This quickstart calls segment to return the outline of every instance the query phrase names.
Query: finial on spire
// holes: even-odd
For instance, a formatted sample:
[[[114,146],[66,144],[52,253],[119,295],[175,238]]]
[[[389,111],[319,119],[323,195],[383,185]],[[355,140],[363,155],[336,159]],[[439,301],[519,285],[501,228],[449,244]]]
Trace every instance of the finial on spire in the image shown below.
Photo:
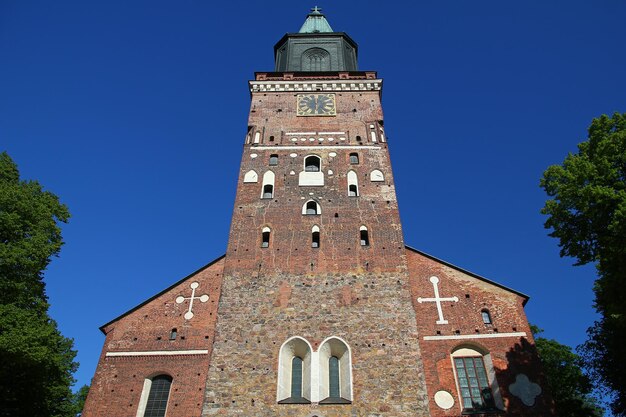
[[[315,5],[310,11],[305,22],[301,28],[299,32],[302,33],[328,33],[333,31],[323,14],[321,12],[322,9]]]

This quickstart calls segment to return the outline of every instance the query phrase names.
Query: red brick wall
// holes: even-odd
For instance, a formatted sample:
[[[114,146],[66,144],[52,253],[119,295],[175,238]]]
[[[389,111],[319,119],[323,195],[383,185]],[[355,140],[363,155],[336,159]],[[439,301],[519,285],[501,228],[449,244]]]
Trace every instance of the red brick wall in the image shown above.
[[[168,374],[173,378],[168,405],[168,416],[200,417],[206,378],[214,340],[218,306],[222,282],[223,258],[182,281],[142,306],[104,327],[106,338],[100,359],[83,412],[83,417],[135,417],[145,379],[161,374]],[[106,357],[106,352],[182,351],[180,350],[209,350],[208,354],[163,356]],[[209,299],[205,304],[195,299],[193,307],[194,316],[188,321],[183,316],[189,308],[189,301],[179,304],[174,301],[180,295],[187,297],[191,295],[191,282],[199,282],[196,297],[208,293]],[[169,341],[172,328],[177,328],[177,338]]]
[[[261,133],[261,143],[244,145],[228,247],[226,268],[258,272],[260,263],[261,269],[289,271],[294,273],[345,272],[356,270],[381,271],[405,270],[404,247],[392,171],[386,142],[381,142],[382,111],[379,91],[336,92],[337,117],[296,117],[296,92],[282,92],[252,93],[249,122],[251,143],[257,131]],[[298,186],[298,174],[303,170],[304,158],[312,153],[321,157],[325,183],[323,187]],[[262,176],[268,169],[275,173],[274,199],[261,199]],[[310,198],[316,199],[321,207],[322,215],[304,217],[301,213],[303,204]],[[358,177],[359,197],[348,197],[347,172],[354,169]],[[311,248],[311,229],[314,224],[320,227],[321,244],[319,249]],[[261,231],[264,226],[271,227],[272,234],[269,248],[261,248]],[[362,224],[369,229],[370,247],[360,247],[359,229]],[[244,175],[250,170],[255,170],[259,177],[258,183],[243,183]],[[370,172],[375,169],[383,171],[385,182],[370,182]],[[289,136],[293,132],[345,132],[345,134],[324,134]],[[352,151],[358,153],[360,162],[356,165],[349,164],[349,155]],[[278,166],[269,166],[270,154],[279,154]],[[371,142],[370,125],[374,125],[378,142]],[[332,137],[334,142],[319,141],[320,136],[325,139]],[[274,142],[269,142],[269,136],[274,136]]]
[[[412,299],[417,319],[420,343],[428,393],[431,415],[436,416],[460,415],[461,409],[451,356],[452,351],[460,347],[468,347],[491,355],[501,396],[508,416],[541,416],[552,415],[552,400],[546,389],[529,326],[523,308],[525,298],[520,295],[446,265],[412,250],[407,250]],[[544,391],[537,399],[534,406],[525,406],[520,399],[509,393],[508,389],[519,373],[526,374],[531,381],[539,384]],[[428,278],[436,275],[440,280],[438,285],[441,298],[458,296],[459,302],[444,302],[442,306],[444,317],[449,324],[435,324],[438,317],[435,302],[417,303],[418,298],[434,297],[433,285]],[[496,337],[449,340],[424,340],[425,336],[501,335],[524,332],[526,336]],[[452,394],[456,404],[450,410],[443,410],[436,405],[433,399],[435,393],[440,390],[447,391]],[[485,308],[489,310],[493,324],[484,324],[480,312]]]

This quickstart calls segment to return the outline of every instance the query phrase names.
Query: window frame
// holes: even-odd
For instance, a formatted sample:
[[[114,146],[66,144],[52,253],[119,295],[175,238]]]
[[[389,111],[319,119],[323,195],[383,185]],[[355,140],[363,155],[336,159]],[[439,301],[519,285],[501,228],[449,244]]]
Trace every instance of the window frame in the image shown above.
[[[489,413],[495,412],[500,413],[504,412],[504,404],[501,397],[490,353],[473,345],[464,344],[455,348],[450,355],[451,362],[460,410],[463,415],[467,415]],[[486,384],[481,386],[479,382],[480,396],[482,404],[477,406],[473,404],[472,408],[466,408],[462,390],[461,381],[462,377],[458,370],[457,360],[471,359],[474,366],[478,358],[483,368]],[[486,389],[491,397],[491,405],[486,402],[490,400],[483,401],[485,397],[485,391]],[[468,389],[470,389],[470,401],[472,397],[471,390],[471,386],[468,381]]]

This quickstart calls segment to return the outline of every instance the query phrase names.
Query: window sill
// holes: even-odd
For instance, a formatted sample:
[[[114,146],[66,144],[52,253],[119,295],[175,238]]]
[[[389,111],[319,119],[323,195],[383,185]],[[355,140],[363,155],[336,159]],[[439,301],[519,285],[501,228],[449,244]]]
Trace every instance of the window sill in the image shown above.
[[[329,397],[319,402],[320,405],[329,405],[334,404],[332,405],[343,404],[352,404],[352,402],[343,398],[339,397]]]
[[[311,404],[311,402],[305,398],[301,397],[299,398],[289,398],[279,401],[278,400],[278,404]]]

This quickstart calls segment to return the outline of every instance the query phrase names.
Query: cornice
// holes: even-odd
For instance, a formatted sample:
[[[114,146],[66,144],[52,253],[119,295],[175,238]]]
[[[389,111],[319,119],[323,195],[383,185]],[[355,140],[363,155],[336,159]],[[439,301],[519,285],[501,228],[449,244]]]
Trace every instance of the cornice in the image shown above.
[[[299,92],[322,91],[382,91],[382,79],[350,80],[345,81],[334,79],[325,80],[324,79],[312,81],[278,81],[274,80],[262,81],[249,81],[249,88],[251,93],[260,92],[273,92],[288,91]]]

